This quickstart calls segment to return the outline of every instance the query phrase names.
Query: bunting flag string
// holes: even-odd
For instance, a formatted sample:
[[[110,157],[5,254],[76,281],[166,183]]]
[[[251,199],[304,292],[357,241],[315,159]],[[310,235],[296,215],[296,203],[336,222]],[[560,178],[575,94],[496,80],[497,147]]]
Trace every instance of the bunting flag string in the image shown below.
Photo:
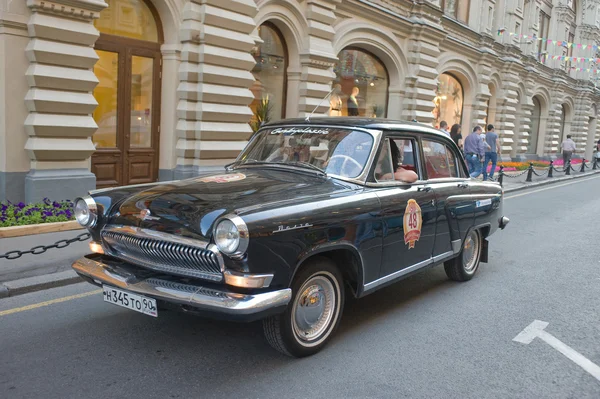
[[[567,48],[588,49],[598,50],[598,45],[594,44],[589,44],[573,43],[566,41],[555,40],[544,38],[538,37],[535,34],[531,35],[509,32],[505,29],[499,29],[497,32],[499,37],[508,33],[510,37],[515,37],[530,40],[544,41],[548,44],[558,45]]]
[[[571,69],[572,69],[579,72],[586,72],[596,74],[600,73],[600,69],[585,68],[575,67],[571,67]]]

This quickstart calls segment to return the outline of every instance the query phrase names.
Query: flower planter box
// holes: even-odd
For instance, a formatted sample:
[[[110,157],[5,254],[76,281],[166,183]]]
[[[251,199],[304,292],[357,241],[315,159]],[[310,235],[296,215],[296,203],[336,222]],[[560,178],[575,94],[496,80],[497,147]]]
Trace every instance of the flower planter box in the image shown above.
[[[51,233],[58,232],[84,229],[77,221],[66,221],[68,222],[46,223],[29,225],[5,227],[0,228],[0,239],[5,238],[9,238],[30,235]]]

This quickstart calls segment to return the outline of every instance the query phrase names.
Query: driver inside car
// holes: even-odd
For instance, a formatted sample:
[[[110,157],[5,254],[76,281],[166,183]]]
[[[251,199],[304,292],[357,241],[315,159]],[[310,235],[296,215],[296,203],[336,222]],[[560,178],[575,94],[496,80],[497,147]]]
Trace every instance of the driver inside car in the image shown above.
[[[412,183],[418,180],[418,175],[414,171],[405,169],[401,166],[402,157],[399,149],[394,140],[389,140],[391,155],[391,159],[394,171],[392,177],[392,173],[386,173],[377,179],[380,180],[394,180],[408,183]],[[386,151],[380,162],[377,169],[382,168],[379,170],[389,169],[382,166],[389,162],[390,153]]]

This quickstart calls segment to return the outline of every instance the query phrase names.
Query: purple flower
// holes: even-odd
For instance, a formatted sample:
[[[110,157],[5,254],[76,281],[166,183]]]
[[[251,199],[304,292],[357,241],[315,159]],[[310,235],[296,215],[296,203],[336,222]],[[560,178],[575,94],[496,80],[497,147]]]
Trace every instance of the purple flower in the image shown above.
[[[22,202],[19,202],[17,205],[17,207],[21,209],[25,208],[26,204]]]
[[[44,198],[43,201],[43,203],[47,205],[51,205],[51,202],[49,198]]]
[[[15,209],[13,213],[14,213],[15,217],[19,212],[19,210]]]
[[[72,214],[70,210],[66,210],[65,213],[68,219],[69,217],[69,219],[72,218]]]
[[[61,206],[58,202],[55,201],[52,203],[53,207],[58,208],[62,207]]]
[[[8,206],[3,204],[0,206],[0,210],[4,212],[5,211],[8,209]]]
[[[53,216],[53,215],[52,211],[46,210],[44,211],[42,211],[42,216],[45,217]]]

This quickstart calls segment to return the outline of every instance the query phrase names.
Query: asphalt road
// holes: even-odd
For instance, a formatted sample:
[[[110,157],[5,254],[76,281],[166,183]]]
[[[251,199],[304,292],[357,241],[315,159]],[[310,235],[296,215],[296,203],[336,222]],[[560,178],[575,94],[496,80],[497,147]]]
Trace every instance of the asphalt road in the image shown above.
[[[9,398],[297,398],[600,398],[600,381],[539,337],[527,345],[512,340],[536,319],[549,323],[545,331],[594,363],[600,366],[600,257],[593,251],[600,240],[599,218],[600,202],[600,176],[562,186],[558,185],[507,195],[504,212],[511,218],[510,226],[490,239],[490,263],[482,265],[476,277],[468,283],[450,283],[441,267],[429,270],[358,301],[348,301],[340,330],[327,348],[314,357],[298,360],[279,355],[264,342],[260,324],[228,324],[175,313],[160,313],[156,319],[103,303],[96,287],[82,284],[0,300],[0,398]],[[33,308],[27,307],[60,298],[64,301]]]

